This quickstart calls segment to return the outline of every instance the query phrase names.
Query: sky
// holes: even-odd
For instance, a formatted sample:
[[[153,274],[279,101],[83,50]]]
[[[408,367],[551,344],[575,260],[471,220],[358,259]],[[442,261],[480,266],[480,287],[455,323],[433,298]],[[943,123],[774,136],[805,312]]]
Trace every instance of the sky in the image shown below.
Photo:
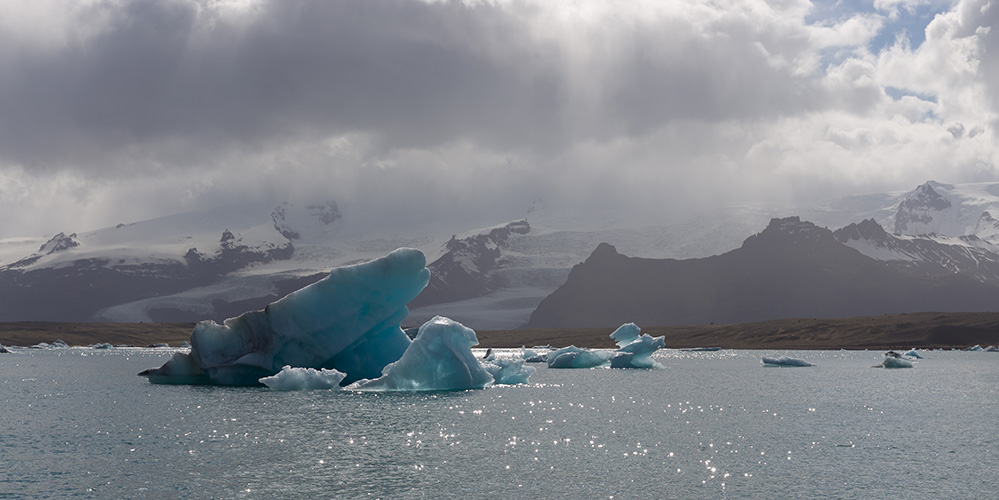
[[[984,0],[765,1],[759,0],[555,0],[435,1],[411,0],[0,0],[0,237],[76,232],[220,205],[332,199],[350,211],[412,221],[453,216],[513,220],[539,197],[547,204],[681,214],[732,201],[793,203],[851,194],[907,190],[929,179],[950,183],[999,181],[999,32],[999,2]]]

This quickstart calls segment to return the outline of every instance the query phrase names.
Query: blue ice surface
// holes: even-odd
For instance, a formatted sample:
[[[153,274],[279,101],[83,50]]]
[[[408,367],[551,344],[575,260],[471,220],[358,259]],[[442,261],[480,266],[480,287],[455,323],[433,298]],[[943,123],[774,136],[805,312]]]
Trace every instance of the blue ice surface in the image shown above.
[[[428,282],[430,274],[424,254],[420,250],[403,248],[370,262],[333,269],[329,275],[268,305],[264,310],[248,312],[219,324],[212,321],[200,321],[192,333],[190,354],[178,353],[160,367],[139,373],[153,383],[174,384],[259,385],[259,379],[276,374],[284,366],[335,369],[346,374],[345,384],[361,379],[379,377],[385,366],[399,359],[410,345],[410,339],[399,326],[408,314],[407,304],[421,292]]]
[[[272,376],[262,378],[258,380],[271,389],[282,391],[333,389],[340,389],[339,385],[346,375],[338,370],[306,368],[297,368],[289,366],[284,366],[281,371]]]
[[[536,349],[523,348],[521,356],[525,363],[539,363],[547,361],[547,354],[538,353]]]
[[[603,365],[610,360],[612,353],[608,351],[598,351],[581,349],[571,345],[550,352],[547,357],[548,368],[592,368]]]
[[[923,355],[922,357],[915,349],[912,349],[902,354],[906,356],[918,359],[923,359]]]
[[[887,355],[881,364],[875,365],[875,367],[892,368],[911,368],[914,366],[912,362],[905,359],[888,356]]]
[[[641,334],[625,345],[615,351],[611,360],[611,368],[662,368],[661,364],[651,358],[652,354],[659,349],[663,348],[665,344],[664,340],[664,336],[654,337],[647,334]]]
[[[806,367],[815,366],[814,364],[800,359],[792,358],[787,356],[783,356],[779,358],[763,357],[761,362],[766,366],[795,367]]]
[[[479,344],[475,332],[456,321],[439,315],[421,326],[416,337],[400,359],[385,366],[381,377],[361,380],[345,387],[349,390],[364,391],[432,391],[478,389],[493,384],[494,378],[471,352],[471,347]]]
[[[636,340],[641,336],[641,329],[634,322],[623,324],[610,334],[611,339],[615,341],[619,348],[622,348]]]

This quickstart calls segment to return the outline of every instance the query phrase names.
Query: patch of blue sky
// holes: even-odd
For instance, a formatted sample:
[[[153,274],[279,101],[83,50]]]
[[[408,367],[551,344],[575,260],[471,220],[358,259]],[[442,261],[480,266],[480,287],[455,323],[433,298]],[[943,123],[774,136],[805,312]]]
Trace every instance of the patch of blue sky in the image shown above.
[[[937,95],[918,93],[907,89],[890,86],[885,86],[885,92],[894,100],[899,100],[905,96],[912,96],[924,101],[935,103],[938,103]]]
[[[894,45],[900,36],[907,38],[912,49],[918,48],[925,40],[925,29],[935,16],[950,9],[953,3],[948,0],[927,0],[895,6],[896,15],[892,15],[892,9],[875,7],[874,2],[869,0],[818,0],[813,2],[812,8],[805,20],[808,24],[831,25],[844,21],[857,14],[874,14],[882,17],[883,26],[876,36],[872,38],[867,47],[874,54]],[[825,56],[832,56],[828,62],[835,62],[836,50],[830,50]]]

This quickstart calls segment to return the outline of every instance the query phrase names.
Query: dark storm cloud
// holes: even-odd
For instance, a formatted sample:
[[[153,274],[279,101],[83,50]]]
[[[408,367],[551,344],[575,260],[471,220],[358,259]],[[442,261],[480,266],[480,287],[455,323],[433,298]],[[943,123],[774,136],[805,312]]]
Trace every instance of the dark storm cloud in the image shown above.
[[[455,140],[468,140],[488,148],[518,151],[556,151],[576,141],[644,133],[668,121],[687,118],[715,120],[753,115],[773,115],[813,105],[820,97],[806,80],[770,66],[751,26],[723,20],[712,29],[726,29],[725,37],[700,37],[688,21],[672,19],[592,30],[593,26],[579,26],[578,38],[606,46],[597,57],[578,48],[571,32],[545,36],[546,26],[524,22],[540,7],[520,4],[423,3],[409,0],[311,1],[264,2],[253,15],[226,17],[193,2],[170,1],[99,4],[83,9],[71,22],[104,21],[96,34],[79,37],[58,48],[29,48],[1,61],[7,78],[0,79],[0,150],[3,162],[34,168],[77,166],[145,168],[213,162],[220,151],[232,149],[267,149],[286,140],[359,132],[372,133],[382,148],[429,147]]]

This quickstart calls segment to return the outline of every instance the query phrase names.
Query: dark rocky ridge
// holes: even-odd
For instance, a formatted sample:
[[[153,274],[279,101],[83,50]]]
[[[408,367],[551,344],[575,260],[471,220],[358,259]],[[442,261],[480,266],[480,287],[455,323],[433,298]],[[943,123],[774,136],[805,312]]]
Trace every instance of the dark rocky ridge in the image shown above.
[[[642,325],[677,325],[711,323],[741,323],[783,318],[837,318],[923,311],[999,311],[999,289],[959,274],[929,275],[904,269],[869,258],[841,243],[831,231],[793,217],[772,220],[766,230],[745,240],[741,248],[717,256],[688,260],[631,258],[621,255],[609,244],[601,244],[585,262],[574,267],[566,283],[539,304],[526,327],[611,327],[632,321]]]

